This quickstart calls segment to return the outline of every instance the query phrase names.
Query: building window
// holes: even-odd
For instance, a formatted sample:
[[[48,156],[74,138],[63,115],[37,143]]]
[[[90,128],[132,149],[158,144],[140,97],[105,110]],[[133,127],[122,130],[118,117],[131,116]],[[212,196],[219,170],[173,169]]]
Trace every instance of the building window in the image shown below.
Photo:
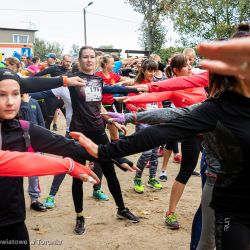
[[[22,35],[14,34],[13,37],[13,43],[28,43],[29,39],[29,36],[27,35]]]

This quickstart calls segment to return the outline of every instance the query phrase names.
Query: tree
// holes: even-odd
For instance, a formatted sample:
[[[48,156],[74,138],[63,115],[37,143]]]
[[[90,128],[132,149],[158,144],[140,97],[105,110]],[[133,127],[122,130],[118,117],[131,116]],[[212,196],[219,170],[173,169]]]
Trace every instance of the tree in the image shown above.
[[[141,34],[140,36],[141,40],[140,45],[143,45],[145,49],[154,52],[158,51],[162,46],[164,44],[165,34],[164,30],[167,29],[162,25],[163,21],[163,15],[170,10],[174,0],[126,0],[125,2],[130,4],[136,12],[140,13],[144,15],[143,21],[141,25]]]
[[[34,47],[34,55],[39,57],[42,59],[40,60],[45,60],[48,53],[55,53],[60,60],[62,58],[63,50],[63,46],[61,45],[57,42],[52,42],[52,43],[39,38],[35,38]]]
[[[182,47],[175,47],[169,46],[171,47],[165,48],[160,49],[158,53],[161,58],[162,62],[165,63],[167,58],[171,57],[172,56],[176,53],[182,53],[183,49]]]
[[[78,56],[80,48],[80,46],[75,44],[73,44],[70,51],[70,54],[74,56]]]
[[[249,0],[208,0],[204,1],[190,0],[176,0],[172,9],[171,15],[174,25],[175,29],[180,33],[182,39],[183,45],[188,45],[195,44],[202,40],[209,40],[214,39],[229,38],[235,30],[236,25],[243,21],[250,21],[250,15]]]
[[[166,33],[166,29],[162,24],[163,22],[162,17],[156,24],[154,29],[152,29],[152,32],[150,32],[152,35],[151,48],[150,50],[148,44],[149,40],[148,35],[149,32],[148,25],[147,25],[144,20],[140,28],[139,43],[141,47],[145,48],[145,50],[148,50],[158,54],[165,41]]]

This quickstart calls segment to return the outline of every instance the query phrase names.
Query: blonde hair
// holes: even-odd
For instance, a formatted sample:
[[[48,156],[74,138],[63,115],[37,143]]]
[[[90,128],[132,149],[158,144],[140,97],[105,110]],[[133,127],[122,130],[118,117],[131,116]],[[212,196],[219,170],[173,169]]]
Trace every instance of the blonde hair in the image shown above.
[[[185,56],[190,54],[194,54],[196,57],[196,53],[194,49],[192,48],[185,48],[183,51],[183,55],[185,55]]]
[[[21,68],[21,62],[15,57],[9,57],[5,59],[5,62],[7,62],[12,65],[16,65],[18,69]]]

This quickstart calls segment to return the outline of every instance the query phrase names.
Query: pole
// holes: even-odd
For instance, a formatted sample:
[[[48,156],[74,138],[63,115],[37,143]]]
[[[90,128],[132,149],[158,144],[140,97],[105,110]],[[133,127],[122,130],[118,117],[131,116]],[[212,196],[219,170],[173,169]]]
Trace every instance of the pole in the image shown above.
[[[87,35],[86,28],[86,11],[84,7],[83,11],[84,19],[84,42],[86,47],[87,43],[87,36],[86,33]]]

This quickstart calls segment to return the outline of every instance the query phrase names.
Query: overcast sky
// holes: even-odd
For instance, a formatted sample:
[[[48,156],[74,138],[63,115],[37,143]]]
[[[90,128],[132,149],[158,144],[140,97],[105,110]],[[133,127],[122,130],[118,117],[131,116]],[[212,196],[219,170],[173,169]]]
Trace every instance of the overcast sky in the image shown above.
[[[56,41],[63,45],[66,53],[70,50],[72,44],[76,44],[80,46],[84,45],[84,33],[83,8],[89,4],[90,0],[43,0],[39,1],[31,0],[9,0],[5,1],[1,1],[0,10],[0,26],[12,28],[27,28],[38,29],[37,36],[51,42]],[[87,37],[87,44],[97,48],[101,45],[114,45],[114,48],[129,49],[141,49],[138,43],[139,29],[143,16],[133,11],[130,5],[124,3],[124,0],[93,0],[93,4],[86,9]]]

